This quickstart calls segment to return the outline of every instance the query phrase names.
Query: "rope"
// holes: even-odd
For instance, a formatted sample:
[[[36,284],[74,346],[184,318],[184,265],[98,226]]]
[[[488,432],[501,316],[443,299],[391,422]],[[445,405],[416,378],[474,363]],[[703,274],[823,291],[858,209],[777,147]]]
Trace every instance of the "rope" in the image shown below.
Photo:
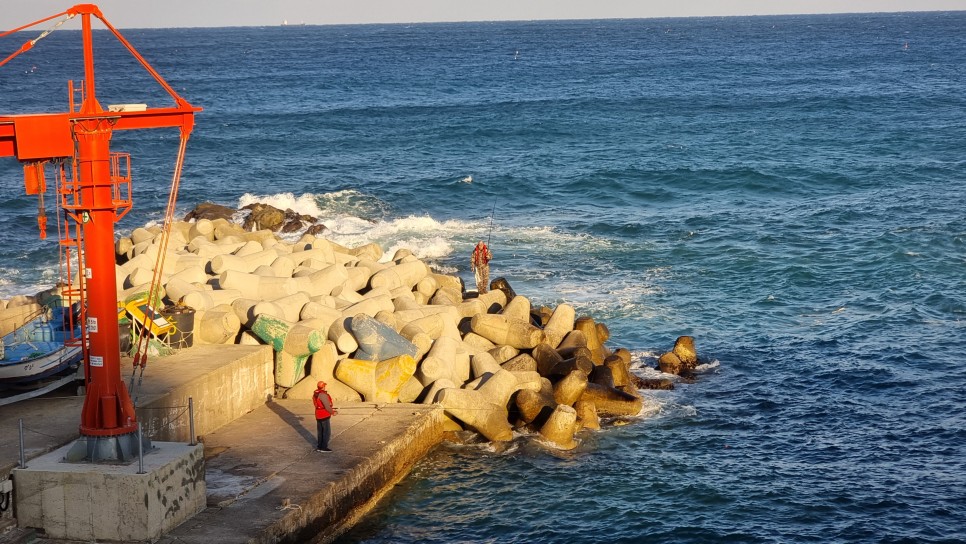
[[[150,337],[150,323],[155,319],[156,311],[153,304],[159,293],[161,280],[161,275],[167,255],[167,249],[174,218],[176,204],[188,138],[188,134],[182,131],[178,153],[173,174],[159,246],[158,254],[149,291],[147,309],[145,313],[145,334],[139,335],[137,347],[135,351],[132,378],[132,390],[133,404],[137,406],[138,396],[147,362],[148,341]],[[133,384],[134,376],[140,366],[136,388]]]

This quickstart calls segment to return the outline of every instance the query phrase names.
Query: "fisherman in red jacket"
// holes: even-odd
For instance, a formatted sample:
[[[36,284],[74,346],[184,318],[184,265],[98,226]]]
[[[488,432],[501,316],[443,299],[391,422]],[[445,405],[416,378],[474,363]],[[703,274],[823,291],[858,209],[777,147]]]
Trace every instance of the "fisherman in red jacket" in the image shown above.
[[[315,413],[317,422],[318,440],[317,452],[328,452],[333,451],[328,447],[328,443],[331,432],[330,417],[339,413],[333,406],[331,396],[325,391],[326,383],[320,380],[313,395],[313,401],[315,408]]]
[[[489,262],[492,258],[492,254],[486,244],[481,240],[475,247],[472,255],[471,262],[472,268],[474,272],[478,294],[484,294],[488,291],[489,281]]]

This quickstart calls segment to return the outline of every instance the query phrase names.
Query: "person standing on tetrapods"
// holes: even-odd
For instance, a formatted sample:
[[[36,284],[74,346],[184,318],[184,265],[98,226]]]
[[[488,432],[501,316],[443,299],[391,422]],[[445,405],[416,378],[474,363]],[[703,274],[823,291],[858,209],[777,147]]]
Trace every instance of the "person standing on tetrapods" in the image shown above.
[[[488,291],[489,281],[489,262],[492,258],[492,254],[486,244],[482,240],[475,246],[471,260],[472,268],[474,272],[476,281],[478,294],[484,294]]]
[[[331,434],[331,427],[330,422],[331,416],[339,414],[337,410],[333,407],[331,396],[325,391],[326,383],[322,381],[318,381],[317,388],[313,394],[313,401],[317,423],[318,443],[316,451],[321,452],[331,452],[328,446],[329,439]]]

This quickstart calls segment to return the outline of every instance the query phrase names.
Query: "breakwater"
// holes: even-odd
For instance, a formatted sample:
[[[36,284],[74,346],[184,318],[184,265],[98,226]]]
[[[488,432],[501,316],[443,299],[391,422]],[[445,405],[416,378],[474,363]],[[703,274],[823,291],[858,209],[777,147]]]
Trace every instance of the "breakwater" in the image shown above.
[[[575,433],[584,428],[600,428],[601,418],[638,415],[645,404],[638,390],[641,386],[668,387],[668,382],[644,383],[630,373],[631,353],[626,349],[608,347],[609,329],[589,316],[579,316],[570,304],[534,307],[527,297],[515,293],[506,279],[497,278],[488,292],[467,291],[459,276],[437,273],[406,249],[389,256],[374,242],[350,248],[307,232],[294,242],[284,241],[273,231],[286,228],[284,212],[264,205],[249,211],[242,226],[230,220],[235,211],[207,205],[188,213],[189,220],[172,223],[168,241],[163,243],[160,228],[139,228],[117,242],[119,299],[122,305],[147,297],[159,255],[166,264],[156,294],[162,315],[192,313],[191,330],[179,334],[197,344],[270,344],[274,350],[276,395],[285,398],[310,398],[318,381],[324,381],[336,401],[439,403],[444,407],[449,431],[473,430],[491,441],[510,441],[514,428],[528,428],[544,442],[562,450],[576,448]],[[682,339],[669,355],[681,369],[693,368],[697,358],[690,339]],[[289,217],[300,228],[312,218]]]

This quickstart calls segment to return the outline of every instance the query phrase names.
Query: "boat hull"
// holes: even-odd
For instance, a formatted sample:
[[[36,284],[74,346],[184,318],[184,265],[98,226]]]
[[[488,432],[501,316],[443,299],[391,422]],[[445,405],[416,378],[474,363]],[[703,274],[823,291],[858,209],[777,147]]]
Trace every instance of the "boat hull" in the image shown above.
[[[22,384],[40,380],[65,370],[70,367],[78,365],[82,359],[82,351],[80,345],[65,345],[68,336],[63,329],[63,309],[59,308],[57,312],[44,312],[2,338],[3,345],[0,349],[0,385],[11,384]],[[56,315],[58,319],[51,319],[51,314]]]
[[[82,360],[82,352],[80,346],[65,346],[61,343],[59,347],[53,346],[53,350],[39,356],[18,361],[12,361],[5,359],[0,362],[0,384],[20,384],[39,380],[58,373],[72,366],[76,366]]]

